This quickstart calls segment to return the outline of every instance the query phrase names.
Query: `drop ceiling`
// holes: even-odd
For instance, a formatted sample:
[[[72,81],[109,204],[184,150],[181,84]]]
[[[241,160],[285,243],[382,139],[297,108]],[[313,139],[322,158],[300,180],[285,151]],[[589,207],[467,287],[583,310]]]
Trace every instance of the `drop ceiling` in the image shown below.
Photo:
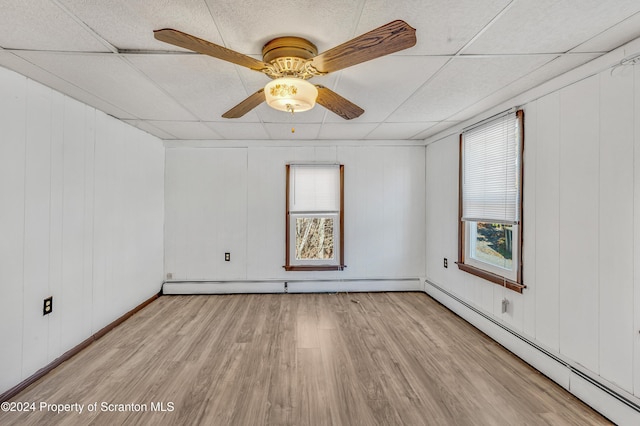
[[[396,0],[322,1],[282,0],[274,3],[255,0],[60,0],[39,1],[3,0],[0,18],[0,65],[18,72],[166,140],[277,140],[292,139],[353,140],[418,140],[426,138],[556,76],[592,60],[640,36],[640,2],[636,0]],[[310,80],[328,87],[366,110],[363,116],[347,121],[318,105],[311,111],[293,115],[273,110],[263,103],[240,119],[223,119],[222,114],[270,81],[264,74],[160,42],[153,37],[153,29],[174,28],[259,59],[263,44],[276,37],[288,35],[308,38],[322,52],[398,18],[416,28],[417,44],[412,48]],[[296,133],[289,132],[293,123]]]

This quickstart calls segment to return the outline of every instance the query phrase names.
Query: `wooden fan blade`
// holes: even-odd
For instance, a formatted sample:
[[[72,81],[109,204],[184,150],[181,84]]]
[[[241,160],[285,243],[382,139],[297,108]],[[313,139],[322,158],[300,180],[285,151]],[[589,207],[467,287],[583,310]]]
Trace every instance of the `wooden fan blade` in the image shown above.
[[[332,72],[399,51],[414,46],[416,42],[415,29],[402,20],[396,20],[371,31],[324,52],[313,58],[312,64],[319,72]]]
[[[221,116],[224,118],[238,118],[243,116],[250,111],[265,101],[264,88],[262,88],[226,112]]]
[[[180,47],[220,59],[258,71],[269,67],[262,61],[257,60],[251,57],[196,37],[173,29],[162,29],[154,31],[154,37],[158,40]]]
[[[345,119],[348,120],[359,117],[364,111],[363,109],[331,90],[321,85],[317,85],[318,95],[316,102],[326,108]]]

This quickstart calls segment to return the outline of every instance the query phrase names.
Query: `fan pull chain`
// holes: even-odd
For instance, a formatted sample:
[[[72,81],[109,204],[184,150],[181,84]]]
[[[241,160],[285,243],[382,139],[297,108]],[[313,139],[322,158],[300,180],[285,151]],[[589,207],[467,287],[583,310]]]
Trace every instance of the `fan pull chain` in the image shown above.
[[[286,105],[287,111],[289,111],[291,113],[290,122],[292,126],[291,129],[291,133],[295,133],[295,127],[293,126],[294,116],[294,109],[293,105],[289,104]]]

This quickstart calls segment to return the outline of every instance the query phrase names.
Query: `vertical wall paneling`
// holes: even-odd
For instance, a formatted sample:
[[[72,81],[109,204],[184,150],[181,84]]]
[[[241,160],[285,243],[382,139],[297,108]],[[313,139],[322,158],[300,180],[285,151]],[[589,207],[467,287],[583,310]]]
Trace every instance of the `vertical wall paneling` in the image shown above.
[[[529,336],[535,336],[536,320],[536,294],[537,290],[535,261],[536,255],[536,238],[537,230],[536,209],[537,203],[536,199],[537,189],[536,181],[537,173],[538,115],[538,105],[536,101],[526,106],[525,115],[525,128],[523,163],[523,193],[528,195],[523,201],[523,225],[522,229],[523,243],[523,251],[522,255],[523,261],[522,270],[524,283],[528,286],[525,295],[514,297],[514,309],[516,313],[518,309],[517,303],[522,303],[522,331]]]
[[[85,106],[69,98],[65,98],[64,109],[65,113],[64,118],[63,203],[63,285],[61,294],[57,296],[56,311],[60,316],[62,329],[69,331],[61,334],[61,349],[66,352],[76,344],[78,335],[82,340],[90,336],[90,330],[85,326],[90,325],[88,318],[83,318],[84,286],[84,240],[85,178],[84,174],[85,148]]]
[[[450,291],[461,294],[465,285],[464,280],[460,278],[456,265],[458,249],[458,141],[457,134],[442,140],[428,145],[426,151],[426,191],[427,195],[426,204],[426,248],[427,252],[426,271],[428,279],[433,282],[446,286]],[[448,267],[444,268],[444,258],[448,259]]]
[[[135,276],[136,264],[138,262],[137,253],[136,235],[135,212],[139,210],[137,192],[139,183],[136,157],[137,147],[129,134],[122,132],[120,134],[121,139],[119,157],[120,167],[116,180],[119,193],[114,194],[119,207],[118,214],[121,222],[118,228],[119,239],[117,245],[120,251],[120,256],[116,265],[121,274],[120,282],[126,282],[127,277]],[[128,305],[120,302],[119,306],[123,313],[127,311]]]
[[[137,258],[142,262],[136,262],[137,267],[135,276],[147,283],[153,283],[152,291],[160,290],[156,285],[162,281],[163,270],[157,265],[163,265],[164,257],[164,234],[163,230],[164,222],[164,146],[154,137],[148,134],[137,135],[132,133],[126,124],[121,126],[131,135],[131,142],[137,146],[138,155],[137,161],[133,166],[138,172],[138,184],[136,197],[138,201],[136,213],[136,232]],[[134,285],[133,288],[137,289],[136,299],[148,297],[149,288]]]
[[[124,180],[125,163],[124,159],[127,153],[125,149],[126,135],[120,125],[114,129],[113,139],[110,148],[111,161],[106,165],[110,168],[108,186],[108,201],[112,203],[111,214],[109,218],[111,235],[109,243],[110,258],[111,262],[109,269],[109,283],[122,283],[114,288],[108,286],[108,297],[104,300],[105,306],[111,306],[125,313],[124,302],[118,299],[119,288],[124,282],[126,276],[125,269],[125,226],[124,222],[126,209],[126,194],[125,190],[126,184]]]
[[[285,262],[285,163],[287,156],[288,148],[275,147],[273,148],[251,148],[248,152],[247,230],[247,278],[251,280],[273,279],[281,275],[282,267]]]
[[[376,149],[369,149],[362,147],[352,147],[348,149],[341,149],[340,156],[345,165],[345,227],[346,225],[345,256],[349,273],[364,276],[373,276],[382,273],[384,258],[385,254],[377,243],[378,238],[384,238],[383,232],[392,232],[384,227],[384,210],[385,198],[383,182],[384,170],[380,155],[376,155]],[[346,194],[356,194],[356,198],[352,198]],[[367,220],[358,220],[366,216]],[[391,249],[390,245],[385,248]]]
[[[175,274],[174,279],[200,280],[205,279],[229,280],[246,279],[247,203],[247,150],[242,148],[206,149],[172,149],[167,152],[166,200],[167,204],[166,223],[166,232],[168,236],[166,245],[167,261],[167,271]],[[225,262],[223,255],[227,252],[231,253],[231,262]]]
[[[81,142],[83,146],[84,156],[83,167],[84,182],[83,193],[84,204],[83,218],[82,222],[83,226],[82,235],[83,235],[82,282],[82,308],[81,317],[86,327],[81,331],[90,335],[92,331],[93,287],[93,249],[94,245],[93,240],[94,231],[93,227],[94,215],[94,166],[95,160],[94,156],[95,150],[95,109],[89,107],[85,107],[82,121],[84,124],[84,132]]]
[[[0,352],[0,394],[16,385],[106,325],[159,291],[162,277],[164,201],[164,147],[158,139],[13,72],[0,69],[0,195],[3,205],[0,211],[0,256],[3,261],[0,270],[0,332],[4,338]],[[43,299],[53,295],[55,307],[50,315],[42,315]]]
[[[3,265],[0,269],[0,333],[3,337],[0,353],[0,390],[9,388],[20,380],[22,367],[23,329],[23,292],[24,226],[25,145],[26,117],[26,80],[16,74],[0,68],[0,153],[0,196],[2,200],[0,211],[0,255]]]
[[[165,159],[165,199],[166,219],[164,227],[165,241],[164,247],[165,253],[164,257],[166,277],[173,279],[187,279],[186,272],[183,267],[186,260],[182,259],[186,250],[187,239],[186,239],[188,223],[181,220],[181,216],[174,206],[178,206],[184,203],[183,199],[187,197],[188,193],[174,190],[178,183],[174,183],[170,176],[182,173],[190,173],[189,169],[182,172],[181,168],[180,153],[176,152],[172,149],[168,149]]]
[[[598,347],[599,343],[599,290],[598,286],[599,268],[599,121],[599,80],[597,75],[569,86],[561,91],[560,108],[561,121],[560,168],[560,288],[560,349],[562,353],[594,372],[599,373]]]
[[[536,169],[535,194],[536,234],[528,235],[526,240],[535,239],[536,252],[534,262],[529,268],[535,268],[535,284],[536,311],[535,338],[548,347],[559,352],[560,346],[559,339],[560,305],[559,301],[560,275],[560,157],[560,94],[556,92],[537,100],[537,121],[527,121],[526,125],[537,127],[537,138],[532,142],[536,144]],[[523,201],[528,202],[529,192],[525,192]]]
[[[110,154],[110,140],[112,136],[107,125],[106,116],[98,114],[95,121],[96,133],[94,152],[95,161],[94,168],[94,217],[93,240],[94,244],[92,269],[93,275],[93,301],[92,328],[97,329],[107,321],[107,303],[109,291],[108,285],[110,281],[108,274],[111,262],[109,245],[112,234],[111,224],[108,219],[112,216],[113,203],[109,196],[109,180],[111,165],[115,163],[115,159]]]
[[[391,278],[424,276],[425,242],[425,164],[424,147],[371,147],[361,146],[346,148],[341,146],[338,151],[338,160],[345,165],[345,224],[347,228],[345,238],[348,273],[350,277],[380,277]]]
[[[51,124],[50,139],[51,153],[50,176],[49,261],[49,295],[54,297],[54,303],[57,312],[57,303],[62,292],[63,278],[63,252],[62,248],[63,234],[63,212],[64,178],[64,109],[65,96],[57,92],[51,90]],[[60,341],[62,332],[61,325],[61,315],[50,315],[48,319],[48,338],[47,361],[51,362],[61,354]]]
[[[50,95],[51,90],[32,81],[28,81],[27,88],[26,138],[25,143],[26,159],[25,163],[24,242],[24,327],[22,376],[31,375],[47,362],[47,339],[48,317],[43,317],[42,312],[43,299],[49,295],[49,258],[50,196],[51,138],[50,133],[52,117]]]
[[[634,183],[634,94],[629,88],[633,86],[633,67],[624,67],[612,73],[600,73],[600,165],[599,256],[599,345],[600,375],[629,392],[633,391],[632,376],[633,358],[633,257],[634,241],[633,233]]]
[[[634,309],[633,338],[634,343],[633,358],[633,394],[640,398],[640,66],[633,66],[634,74],[634,121],[635,125],[634,132],[634,225],[633,229],[634,241]]]

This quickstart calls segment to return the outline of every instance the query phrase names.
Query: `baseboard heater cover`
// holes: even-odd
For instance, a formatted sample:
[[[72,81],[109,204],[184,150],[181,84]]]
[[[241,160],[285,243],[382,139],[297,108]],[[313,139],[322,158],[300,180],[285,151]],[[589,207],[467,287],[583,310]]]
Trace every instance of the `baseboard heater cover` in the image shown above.
[[[370,292],[393,291],[422,291],[421,278],[411,278],[389,279],[383,278],[381,279],[333,279],[319,280],[313,279],[246,281],[210,281],[204,280],[182,281],[165,281],[163,285],[163,294],[171,295],[190,294],[227,294],[250,293],[302,293],[311,292],[315,293],[330,292]]]
[[[449,309],[486,334],[532,366],[609,419],[620,425],[635,425],[640,424],[640,404],[581,370],[556,354],[544,348],[532,340],[512,329],[500,321],[431,281],[425,280],[425,293],[433,297]],[[469,313],[476,314],[475,318],[470,317]],[[535,352],[530,351],[535,348]]]
[[[163,294],[172,295],[203,294],[233,294],[256,293],[284,293],[284,281],[168,281],[163,284],[162,290]]]

